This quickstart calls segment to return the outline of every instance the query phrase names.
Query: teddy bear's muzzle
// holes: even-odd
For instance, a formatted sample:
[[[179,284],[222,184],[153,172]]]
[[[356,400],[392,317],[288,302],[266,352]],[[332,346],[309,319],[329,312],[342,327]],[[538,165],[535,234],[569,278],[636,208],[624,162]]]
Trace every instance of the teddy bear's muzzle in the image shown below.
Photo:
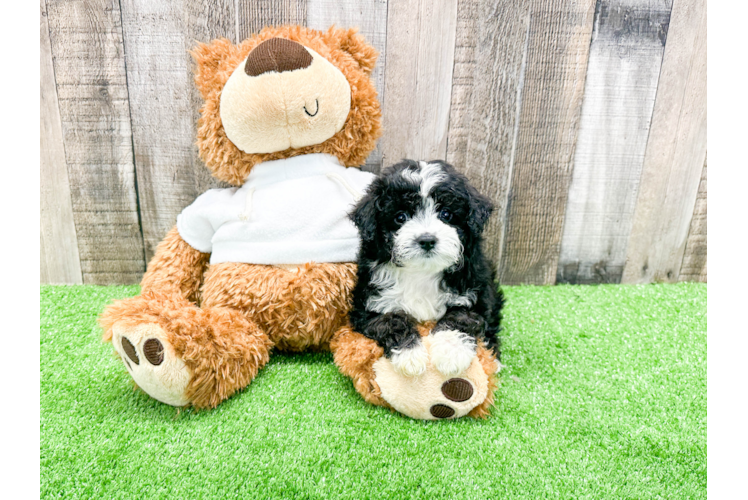
[[[291,148],[301,148],[323,143],[342,129],[349,114],[351,103],[351,87],[342,72],[329,61],[313,50],[296,42],[281,38],[272,38],[262,42],[249,53],[246,59],[236,67],[221,92],[220,115],[226,135],[233,144],[246,153],[255,154],[273,153]]]

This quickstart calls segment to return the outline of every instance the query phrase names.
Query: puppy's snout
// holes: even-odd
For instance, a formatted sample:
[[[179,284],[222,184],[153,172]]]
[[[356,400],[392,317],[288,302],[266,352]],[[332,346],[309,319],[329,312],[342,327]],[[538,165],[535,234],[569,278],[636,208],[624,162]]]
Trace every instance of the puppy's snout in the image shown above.
[[[415,240],[423,250],[428,251],[432,250],[435,246],[437,242],[437,238],[432,234],[427,233],[420,236]]]
[[[311,65],[312,61],[312,55],[300,44],[293,41],[281,38],[272,38],[263,42],[252,50],[247,59],[245,66],[245,71],[248,76],[257,76],[272,71],[278,72],[291,71],[305,68]]]

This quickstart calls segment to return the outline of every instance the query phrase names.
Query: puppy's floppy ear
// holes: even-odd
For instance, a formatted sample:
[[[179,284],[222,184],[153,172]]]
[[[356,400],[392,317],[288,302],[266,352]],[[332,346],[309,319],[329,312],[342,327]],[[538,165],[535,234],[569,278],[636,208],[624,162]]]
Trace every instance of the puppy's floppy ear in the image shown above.
[[[377,213],[376,200],[372,193],[368,192],[364,197],[359,200],[354,209],[349,216],[358,229],[361,237],[363,241],[371,241],[375,239],[377,226],[376,217]]]
[[[494,209],[492,202],[486,197],[478,192],[473,186],[468,184],[467,187],[470,198],[469,202],[470,210],[468,221],[468,225],[473,233],[477,235],[481,234],[486,223]]]
[[[365,38],[357,33],[357,28],[341,29],[331,27],[328,31],[328,35],[337,41],[339,48],[351,55],[366,74],[370,74],[373,70],[378,56],[377,50],[367,42]]]

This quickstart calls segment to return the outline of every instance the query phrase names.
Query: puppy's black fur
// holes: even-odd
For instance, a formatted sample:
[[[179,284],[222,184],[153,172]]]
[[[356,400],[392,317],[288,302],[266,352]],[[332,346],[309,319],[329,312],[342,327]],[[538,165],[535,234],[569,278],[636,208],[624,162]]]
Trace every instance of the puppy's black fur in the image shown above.
[[[353,306],[349,317],[354,329],[377,342],[384,350],[386,356],[390,357],[394,348],[400,350],[416,345],[420,337],[415,327],[417,321],[401,309],[380,313],[367,308],[368,299],[383,290],[371,281],[373,270],[384,264],[401,266],[393,252],[396,236],[401,225],[396,218],[400,213],[415,214],[425,203],[420,187],[405,171],[418,172],[423,164],[409,159],[385,169],[372,183],[351,214],[351,218],[359,230],[361,239],[358,263],[358,280],[353,295]],[[441,220],[456,229],[463,249],[461,262],[445,269],[441,275],[440,289],[449,294],[474,297],[469,305],[447,304],[446,312],[439,318],[433,331],[455,330],[467,333],[473,340],[481,339],[499,357],[499,337],[503,295],[497,286],[495,272],[482,251],[482,231],[493,209],[491,202],[470,185],[466,177],[445,162],[430,161],[439,165],[444,176],[429,192]],[[442,218],[446,208],[451,216]]]

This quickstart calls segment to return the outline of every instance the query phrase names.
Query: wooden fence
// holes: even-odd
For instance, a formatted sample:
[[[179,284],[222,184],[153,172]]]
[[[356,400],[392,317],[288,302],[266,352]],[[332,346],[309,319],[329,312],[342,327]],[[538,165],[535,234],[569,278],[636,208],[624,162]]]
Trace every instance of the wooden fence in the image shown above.
[[[495,201],[497,210],[487,229],[487,248],[504,284],[706,281],[706,0],[56,0],[41,0],[41,282],[110,284],[138,282],[158,242],[175,223],[176,215],[204,191],[217,185],[199,159],[194,144],[200,99],[192,81],[193,65],[187,51],[197,42],[225,37],[237,43],[266,25],[301,24],[316,28],[356,26],[381,51],[375,78],[383,108],[385,134],[364,168],[375,171],[404,157],[423,159],[446,158]]]

